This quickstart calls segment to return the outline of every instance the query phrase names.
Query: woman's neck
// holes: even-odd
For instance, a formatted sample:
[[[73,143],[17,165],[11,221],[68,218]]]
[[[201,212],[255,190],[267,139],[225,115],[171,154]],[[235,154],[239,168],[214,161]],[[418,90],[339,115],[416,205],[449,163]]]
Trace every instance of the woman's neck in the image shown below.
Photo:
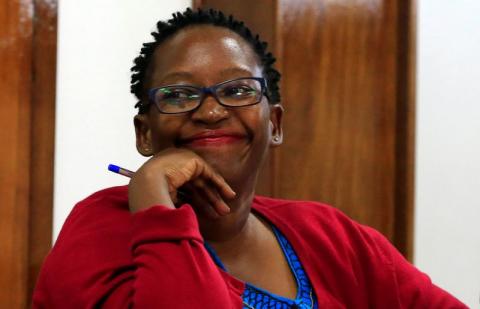
[[[201,234],[205,240],[214,246],[215,243],[225,243],[231,240],[245,237],[248,233],[248,229],[251,219],[249,219],[254,193],[253,191],[247,192],[237,192],[237,195],[235,199],[227,202],[230,207],[231,211],[228,215],[222,216],[217,219],[210,219],[203,217],[198,217]]]
[[[250,211],[249,211],[243,225],[241,225],[241,229],[235,230],[226,237],[213,239],[205,238],[208,243],[214,250],[222,262],[227,268],[230,273],[239,275],[241,271],[239,272],[246,264],[251,265],[252,261],[258,260],[262,257],[261,248],[265,247],[266,240],[268,240],[268,235],[273,234],[267,222]]]
[[[237,254],[239,250],[251,247],[255,242],[255,237],[257,237],[258,224],[258,220],[251,212],[258,173],[248,175],[241,180],[226,179],[229,184],[236,193],[235,199],[226,202],[230,206],[231,212],[227,215],[223,216],[216,220],[211,220],[199,218],[200,232],[207,243],[223,258]]]

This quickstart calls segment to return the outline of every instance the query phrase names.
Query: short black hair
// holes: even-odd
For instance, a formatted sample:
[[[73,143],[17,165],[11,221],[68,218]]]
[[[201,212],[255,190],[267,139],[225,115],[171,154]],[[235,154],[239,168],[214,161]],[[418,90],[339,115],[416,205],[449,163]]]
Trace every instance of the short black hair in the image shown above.
[[[276,60],[271,52],[267,52],[267,43],[260,40],[259,35],[254,35],[249,28],[244,25],[244,22],[237,20],[231,15],[227,16],[222,12],[214,9],[206,10],[199,9],[195,11],[189,8],[182,12],[174,13],[172,18],[166,22],[160,21],[157,24],[157,31],[150,34],[154,37],[154,42],[143,43],[139,56],[134,59],[134,65],[131,69],[132,74],[131,79],[131,91],[140,101],[134,106],[139,108],[139,114],[144,113],[148,110],[148,106],[141,103],[144,96],[144,89],[147,69],[156,48],[169,37],[186,27],[194,25],[212,25],[226,28],[236,33],[246,40],[251,46],[259,58],[263,69],[263,75],[267,82],[267,96],[271,104],[275,104],[280,102],[280,94],[279,89],[280,73],[272,66]]]

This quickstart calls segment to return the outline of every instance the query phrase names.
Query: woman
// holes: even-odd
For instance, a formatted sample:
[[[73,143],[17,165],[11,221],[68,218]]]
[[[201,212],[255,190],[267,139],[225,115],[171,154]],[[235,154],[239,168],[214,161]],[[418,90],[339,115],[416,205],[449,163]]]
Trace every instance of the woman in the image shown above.
[[[274,58],[266,52],[266,46],[241,23],[214,11],[187,11],[166,23],[159,22],[154,42],[145,45],[133,68],[132,91],[138,98],[139,113],[134,119],[138,152],[150,158],[135,174],[127,187],[110,188],[96,193],[77,204],[65,223],[57,241],[45,263],[38,281],[33,300],[35,308],[286,308],[465,308],[460,302],[431,283],[428,277],[411,266],[378,232],[354,222],[333,208],[318,203],[280,200],[254,196],[258,172],[270,148],[282,143],[282,108],[279,104],[278,73],[272,66]]]

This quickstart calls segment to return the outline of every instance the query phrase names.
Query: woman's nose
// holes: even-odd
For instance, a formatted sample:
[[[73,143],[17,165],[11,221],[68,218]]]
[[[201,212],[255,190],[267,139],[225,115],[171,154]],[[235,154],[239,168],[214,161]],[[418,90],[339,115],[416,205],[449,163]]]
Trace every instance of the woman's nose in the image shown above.
[[[210,124],[216,123],[226,119],[230,117],[229,111],[227,107],[223,106],[212,96],[208,94],[204,99],[199,108],[195,110],[191,116],[191,120],[195,121]]]

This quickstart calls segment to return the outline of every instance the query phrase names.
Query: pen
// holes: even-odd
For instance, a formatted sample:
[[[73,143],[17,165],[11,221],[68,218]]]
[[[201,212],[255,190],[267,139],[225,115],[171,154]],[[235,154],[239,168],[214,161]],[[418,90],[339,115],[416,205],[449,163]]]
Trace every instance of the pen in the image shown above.
[[[131,178],[134,174],[135,173],[127,169],[119,167],[119,166],[113,164],[109,164],[108,166],[108,170],[112,172],[117,173],[124,176]]]
[[[108,170],[115,173],[131,178],[134,174],[134,172],[124,168],[119,167],[119,166],[113,164],[109,164],[108,166]],[[181,190],[177,190],[177,195],[178,193],[179,197],[185,197],[185,193],[182,191]]]

